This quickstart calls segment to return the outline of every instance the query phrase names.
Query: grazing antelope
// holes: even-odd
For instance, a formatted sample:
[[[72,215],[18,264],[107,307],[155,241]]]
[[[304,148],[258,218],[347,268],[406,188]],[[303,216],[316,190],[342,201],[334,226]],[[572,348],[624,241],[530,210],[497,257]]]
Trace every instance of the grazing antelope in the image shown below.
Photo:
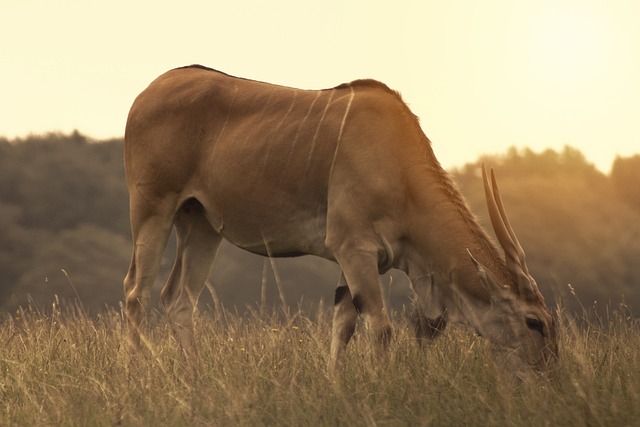
[[[449,321],[469,323],[493,345],[500,365],[515,370],[545,370],[557,351],[555,325],[526,266],[524,253],[507,219],[492,172],[490,184],[483,168],[485,191],[492,224],[504,253],[504,259],[470,211],[465,201],[435,157],[429,141],[400,95],[376,80],[359,80],[326,90],[301,90],[237,78],[198,65],[175,69],[160,76],[137,97],[129,113],[125,135],[125,160],[134,250],[124,285],[130,344],[134,350],[140,345],[139,327],[171,228],[177,231],[177,256],[170,276],[160,296],[184,349],[193,348],[193,310],[210,271],[222,237],[244,250],[265,256],[284,257],[312,254],[338,263],[347,282],[336,289],[331,346],[331,362],[339,361],[353,333],[358,314],[363,316],[370,330],[384,342],[390,338],[391,328],[379,286],[379,274],[395,267],[407,273],[415,289],[417,317],[429,335]]]

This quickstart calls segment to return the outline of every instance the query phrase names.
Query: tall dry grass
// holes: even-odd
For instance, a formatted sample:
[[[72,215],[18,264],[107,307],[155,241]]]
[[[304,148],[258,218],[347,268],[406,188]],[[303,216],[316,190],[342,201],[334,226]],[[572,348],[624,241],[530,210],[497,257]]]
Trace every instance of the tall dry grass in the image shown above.
[[[640,329],[625,309],[613,312],[608,319],[587,316],[576,320],[560,312],[559,319],[561,356],[555,374],[533,383],[516,383],[500,376],[492,364],[485,342],[465,329],[453,328],[433,343],[422,348],[415,343],[403,313],[395,313],[395,338],[387,355],[380,356],[361,332],[351,344],[344,366],[337,377],[330,377],[326,372],[330,333],[330,315],[321,309],[313,321],[301,314],[265,315],[256,311],[242,316],[226,311],[213,315],[201,315],[196,319],[200,352],[192,363],[186,363],[162,315],[155,314],[144,351],[131,358],[126,352],[124,322],[121,313],[110,311],[93,318],[74,305],[62,307],[56,302],[48,312],[30,309],[5,319],[0,326],[0,426],[64,425],[69,426],[116,425],[247,425],[342,425],[346,426],[457,425],[576,425],[628,426],[640,424]]]

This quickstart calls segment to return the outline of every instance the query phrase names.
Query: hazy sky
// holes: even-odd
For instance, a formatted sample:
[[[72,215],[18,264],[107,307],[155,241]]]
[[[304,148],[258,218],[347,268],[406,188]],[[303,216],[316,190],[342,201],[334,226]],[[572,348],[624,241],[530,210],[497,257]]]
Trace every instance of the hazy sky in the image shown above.
[[[509,146],[560,149],[567,144],[579,149],[602,170],[608,171],[615,156],[640,153],[640,1],[632,0],[531,0],[486,0],[478,1],[418,0],[412,1],[288,0],[144,1],[128,0],[93,1],[87,0],[3,0],[0,9],[0,135],[11,138],[50,131],[70,132],[75,129],[97,139],[122,136],[127,113],[134,97],[164,70],[197,62],[242,77],[311,89],[329,87],[358,78],[376,78],[399,90],[420,121],[444,167],[460,165],[484,153],[503,153]]]

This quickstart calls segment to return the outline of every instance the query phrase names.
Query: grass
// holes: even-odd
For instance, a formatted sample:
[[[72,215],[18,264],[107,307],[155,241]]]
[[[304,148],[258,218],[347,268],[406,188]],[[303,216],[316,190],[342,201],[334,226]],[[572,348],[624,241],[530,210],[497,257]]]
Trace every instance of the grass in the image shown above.
[[[613,312],[606,320],[587,315],[577,320],[561,313],[559,317],[561,358],[553,376],[533,383],[515,383],[499,375],[491,362],[486,343],[463,328],[454,328],[430,345],[420,348],[411,337],[411,329],[402,313],[395,314],[395,338],[387,355],[379,356],[362,332],[350,343],[347,359],[337,378],[328,377],[326,369],[330,334],[330,315],[321,309],[313,322],[306,315],[261,315],[255,312],[242,316],[228,312],[200,315],[197,320],[197,340],[201,351],[192,363],[186,363],[162,315],[152,315],[154,325],[146,339],[146,350],[130,358],[124,347],[125,328],[121,313],[110,311],[93,318],[74,305],[62,307],[56,302],[48,312],[30,309],[6,318],[0,325],[0,425],[128,426],[293,425],[369,426],[446,425],[571,425],[636,426],[640,417],[640,334],[637,322],[623,309]]]

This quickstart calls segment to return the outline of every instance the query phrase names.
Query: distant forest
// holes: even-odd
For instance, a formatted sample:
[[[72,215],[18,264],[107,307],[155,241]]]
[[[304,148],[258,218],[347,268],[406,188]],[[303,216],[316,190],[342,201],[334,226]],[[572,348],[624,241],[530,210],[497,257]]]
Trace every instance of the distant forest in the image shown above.
[[[117,307],[123,298],[122,283],[131,255],[131,246],[128,217],[128,196],[124,177],[122,140],[95,141],[75,132],[69,135],[51,134],[14,140],[0,139],[0,313],[14,312],[20,306],[50,307],[56,295],[60,300],[77,301],[93,314],[107,307]],[[451,171],[473,211],[489,231],[479,165],[482,161],[495,168],[507,211],[527,254],[528,265],[550,306],[560,301],[569,310],[612,307],[625,302],[637,316],[640,307],[640,155],[616,159],[609,175],[602,174],[577,149],[566,147],[560,152],[549,150],[538,152],[512,149],[503,155],[483,157],[476,162]],[[261,301],[261,284],[267,280],[267,304],[279,304],[272,263],[225,243],[216,261],[211,281],[219,298],[228,309],[244,312],[249,307],[258,307]],[[312,309],[321,301],[331,302],[339,271],[335,264],[312,257],[273,260],[289,305]],[[382,279],[386,297],[397,309],[408,302],[408,287],[403,272],[393,271]],[[173,246],[170,242],[154,294],[157,306],[159,291],[172,265]],[[206,288],[201,303],[203,310],[214,304]]]

